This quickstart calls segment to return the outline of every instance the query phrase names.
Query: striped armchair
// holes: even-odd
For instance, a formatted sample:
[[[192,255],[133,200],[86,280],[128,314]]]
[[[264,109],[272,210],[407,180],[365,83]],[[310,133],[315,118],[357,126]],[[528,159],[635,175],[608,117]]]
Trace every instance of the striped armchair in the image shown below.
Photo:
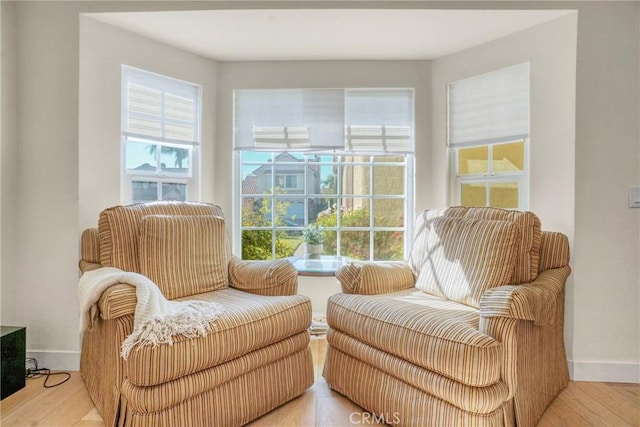
[[[416,221],[414,246],[407,262],[351,262],[336,273],[344,292],[328,299],[328,347],[324,375],[330,387],[393,425],[416,426],[534,426],[548,405],[569,380],[563,337],[565,281],[570,273],[568,240],[563,234],[541,231],[539,218],[529,212],[517,212],[491,208],[451,208],[423,212]]]
[[[221,209],[211,204],[159,202],[109,208],[100,214],[98,228],[83,232],[80,266],[82,273],[104,267],[115,267],[125,271],[141,273],[153,280],[167,299],[213,301],[224,306],[224,312],[213,322],[207,335],[194,338],[176,336],[172,345],[138,346],[124,359],[120,356],[121,344],[132,331],[137,298],[134,288],[126,283],[113,285],[103,292],[97,304],[97,315],[90,330],[84,332],[81,357],[81,374],[91,397],[107,426],[234,426],[243,425],[301,394],[313,384],[313,369],[308,330],[311,320],[311,304],[307,297],[297,295],[297,272],[288,261],[262,262],[245,262],[231,256]]]

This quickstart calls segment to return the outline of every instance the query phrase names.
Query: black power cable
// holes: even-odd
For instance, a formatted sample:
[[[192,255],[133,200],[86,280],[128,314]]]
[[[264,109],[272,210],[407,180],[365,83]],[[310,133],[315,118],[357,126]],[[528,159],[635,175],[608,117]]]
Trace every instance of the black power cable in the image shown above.
[[[33,358],[27,358],[26,361],[27,363],[31,362],[34,367],[26,369],[26,379],[33,379],[40,378],[44,376],[45,378],[43,385],[46,388],[52,388],[60,385],[66,382],[71,378],[71,374],[67,372],[54,372],[52,373],[50,369],[46,368],[38,368],[37,360]],[[59,382],[50,385],[48,384],[49,380],[52,376],[59,376],[62,375],[66,377]]]

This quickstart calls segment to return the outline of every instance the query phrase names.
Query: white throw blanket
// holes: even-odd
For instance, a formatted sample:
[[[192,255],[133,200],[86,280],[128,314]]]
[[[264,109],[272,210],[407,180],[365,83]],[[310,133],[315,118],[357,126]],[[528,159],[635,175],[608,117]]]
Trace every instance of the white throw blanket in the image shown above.
[[[163,343],[172,344],[174,335],[183,335],[190,338],[206,335],[210,328],[209,322],[217,318],[224,310],[223,306],[215,302],[197,301],[170,301],[165,298],[156,284],[144,275],[123,271],[116,268],[106,267],[84,273],[79,281],[78,294],[80,306],[80,332],[84,332],[90,325],[97,310],[97,303],[102,293],[111,286],[121,283],[132,285],[136,288],[137,303],[135,308],[133,332],[122,344],[121,355],[126,360],[133,347],[139,344],[156,346]]]

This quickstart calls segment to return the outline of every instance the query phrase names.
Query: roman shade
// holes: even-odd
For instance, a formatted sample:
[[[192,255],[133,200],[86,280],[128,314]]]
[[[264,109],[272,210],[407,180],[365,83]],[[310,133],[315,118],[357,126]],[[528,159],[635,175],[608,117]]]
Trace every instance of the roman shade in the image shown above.
[[[122,113],[122,134],[125,139],[134,139],[184,145],[198,145],[200,140],[199,130],[200,110],[200,87],[190,83],[157,75],[131,67],[122,66],[122,96],[125,103]]]
[[[234,95],[234,148],[238,150],[253,150],[272,151],[285,150],[306,151],[314,149],[324,150],[342,147],[342,141],[344,108],[343,91],[336,89],[278,89],[274,90],[235,90]]]
[[[362,153],[378,153],[382,152],[397,153],[411,153],[413,149],[413,89],[349,89],[345,91],[345,150],[349,152]]]
[[[449,128],[448,142],[450,147],[472,146],[473,145],[521,140],[529,135],[530,99],[529,93],[530,67],[528,62],[518,65],[472,77],[449,84],[448,88]]]
[[[356,154],[413,153],[413,89],[381,89],[299,89],[235,90],[234,95],[234,148],[238,150],[271,151],[323,152]]]

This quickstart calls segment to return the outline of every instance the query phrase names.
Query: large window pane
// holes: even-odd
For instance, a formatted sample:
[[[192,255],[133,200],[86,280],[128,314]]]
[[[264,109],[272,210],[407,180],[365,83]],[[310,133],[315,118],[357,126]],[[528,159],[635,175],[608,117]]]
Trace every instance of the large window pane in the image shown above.
[[[257,198],[243,197],[242,216],[242,227],[254,227],[271,226],[272,212],[272,203],[270,198],[264,198],[256,197]]]
[[[272,230],[242,230],[242,258],[246,260],[268,260],[272,259]]]
[[[400,199],[373,199],[374,213],[374,227],[403,227],[404,217],[404,200]]]
[[[187,201],[187,185],[179,183],[171,183],[164,182],[162,185],[162,200],[167,201]]]
[[[370,166],[363,165],[346,164],[342,166],[342,192],[346,195],[366,195],[370,194]]]
[[[403,260],[404,256],[404,233],[401,231],[376,231],[374,234],[374,260]]]
[[[304,205],[304,198],[276,198],[275,201],[276,223],[277,226],[291,227],[292,226],[303,226],[305,218]]]
[[[160,158],[161,164],[161,169],[163,173],[167,173],[185,175],[190,175],[190,149],[186,148],[181,148],[169,146],[162,146]]]
[[[404,183],[405,170],[404,166],[379,166],[377,165],[373,167],[374,173],[374,194],[379,195],[399,195],[404,194],[405,190],[405,181]]]
[[[158,200],[158,182],[140,181],[132,181],[132,203],[140,203],[145,202],[154,201]]]
[[[308,183],[308,193],[313,194],[337,194],[338,191],[337,166],[331,165],[310,164],[307,171]],[[318,185],[316,186],[316,179]]]
[[[310,198],[307,200],[308,206],[308,223],[312,223],[316,222],[320,225],[327,227],[335,227],[337,224],[337,198]]]
[[[478,146],[480,147],[461,148],[458,152],[458,174],[462,175],[481,174],[488,173],[488,146]]]
[[[369,250],[370,246],[370,231],[344,231],[339,234],[341,234],[341,240],[340,244],[341,248],[341,254],[350,258],[361,260],[368,260],[370,256]]]
[[[507,183],[490,183],[490,206],[495,207],[509,209],[518,209],[518,182],[509,182]]]
[[[275,258],[280,259],[290,257],[295,255],[298,256],[303,254],[304,250],[304,246],[302,241],[301,232],[296,230],[280,230],[276,232],[276,249]]]
[[[486,206],[486,183],[463,183],[461,186],[461,206]]]
[[[341,227],[370,227],[370,223],[369,198],[345,198],[340,209],[341,221]]]
[[[243,166],[242,169],[242,191],[241,189],[243,195],[252,194],[260,194],[259,187],[259,183],[258,176],[254,173],[258,167],[254,165],[249,166]]]
[[[155,144],[128,141],[126,145],[126,167],[128,172],[156,173],[156,169],[157,161],[156,157],[157,145]]]
[[[323,232],[324,236],[323,251],[323,255],[337,255],[337,238],[338,232],[336,231],[326,230]]]
[[[524,142],[514,142],[516,143],[500,144],[493,146],[492,164],[493,172],[497,173],[512,172],[519,172],[524,170]]]
[[[255,188],[256,194],[268,194],[272,193],[272,165],[263,165],[261,166],[252,166],[248,168],[254,168],[249,171],[249,175],[245,178],[250,180],[247,185],[250,185]],[[255,182],[255,185],[251,184],[251,182]],[[244,189],[244,182],[243,187]]]
[[[272,153],[261,152],[243,151],[242,156],[243,163],[255,163],[253,162],[266,163],[272,161]]]

